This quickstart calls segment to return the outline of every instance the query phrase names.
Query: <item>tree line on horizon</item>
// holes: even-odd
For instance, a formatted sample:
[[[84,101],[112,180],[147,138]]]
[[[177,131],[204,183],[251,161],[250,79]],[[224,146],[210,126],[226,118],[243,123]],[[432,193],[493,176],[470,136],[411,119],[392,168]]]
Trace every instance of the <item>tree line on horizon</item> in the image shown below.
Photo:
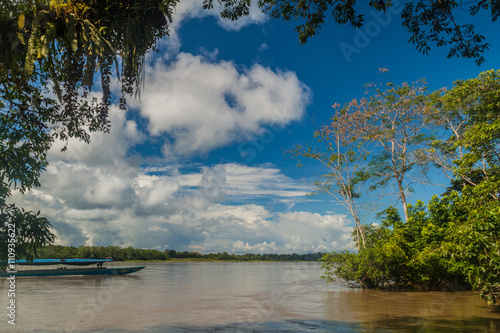
[[[80,247],[57,245],[48,245],[41,248],[38,253],[39,259],[74,259],[78,258],[85,259],[102,259],[110,257],[117,261],[142,260],[140,261],[159,260],[186,259],[204,260],[225,261],[317,261],[325,254],[320,252],[305,254],[255,254],[251,253],[241,254],[228,254],[227,252],[217,253],[209,253],[203,254],[199,252],[179,251],[168,249],[163,251],[146,249],[138,249],[131,247],[107,246],[78,246]]]

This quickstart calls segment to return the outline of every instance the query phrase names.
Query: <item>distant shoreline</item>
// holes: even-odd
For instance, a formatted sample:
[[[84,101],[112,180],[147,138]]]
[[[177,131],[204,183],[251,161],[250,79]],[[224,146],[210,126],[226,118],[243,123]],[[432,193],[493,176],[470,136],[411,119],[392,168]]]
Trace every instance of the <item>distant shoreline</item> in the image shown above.
[[[136,249],[132,247],[125,248],[118,246],[78,246],[80,247],[57,245],[48,245],[41,248],[38,252],[38,259],[97,259],[112,258],[116,261],[127,261],[136,262],[140,261],[163,262],[252,262],[256,261],[277,262],[293,262],[297,261],[314,262],[319,260],[323,257],[324,253],[319,252],[302,254],[293,253],[289,254],[266,253],[262,254],[251,253],[239,254],[230,254],[226,252],[218,253],[206,253],[183,251],[178,251],[170,249],[165,249],[164,251],[145,249]]]
[[[172,258],[174,259],[162,260],[123,260],[125,261],[114,260],[114,262],[124,262],[124,263],[128,262],[132,263],[141,262],[155,262],[160,263],[183,262],[233,262],[235,263],[248,262],[256,263],[261,262],[279,263],[294,262],[310,262],[308,263],[317,262],[321,262],[318,260],[289,260],[285,261],[281,260],[239,260],[237,259],[231,260],[209,259],[201,258]]]

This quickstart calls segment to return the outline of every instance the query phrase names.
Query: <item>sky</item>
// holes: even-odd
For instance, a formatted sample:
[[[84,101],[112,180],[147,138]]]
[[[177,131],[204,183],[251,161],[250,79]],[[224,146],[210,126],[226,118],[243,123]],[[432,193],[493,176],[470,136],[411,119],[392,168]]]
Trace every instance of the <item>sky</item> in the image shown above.
[[[372,82],[387,82],[387,76],[379,73],[379,68],[387,68],[394,83],[412,82],[425,77],[431,90],[452,86],[454,80],[474,78],[482,71],[499,68],[498,28],[486,14],[473,20],[492,45],[486,55],[486,62],[479,67],[470,59],[446,58],[447,50],[432,48],[429,55],[422,55],[408,41],[409,35],[400,24],[401,5],[398,1],[385,15],[366,8],[366,26],[357,30],[327,20],[319,34],[300,46],[293,22],[269,19],[254,6],[249,16],[234,22],[219,19],[217,11],[203,11],[201,1],[182,0],[177,7],[169,36],[160,41],[160,51],[148,56],[145,86],[140,101],[129,101],[129,110],[123,113],[115,104],[110,109],[111,134],[93,133],[90,145],[71,139],[67,151],[61,152],[64,143],[56,142],[48,153],[49,165],[40,178],[41,186],[23,195],[16,193],[12,199],[26,209],[39,211],[51,221],[57,244],[76,246],[85,245],[114,245],[163,250],[242,253],[303,253],[354,250],[351,235],[353,221],[343,207],[327,196],[307,196],[313,189],[312,182],[327,171],[312,161],[301,166],[284,151],[296,145],[312,143],[315,128],[328,122],[333,112],[332,105],[364,96],[364,84]],[[428,200],[442,188],[417,186],[407,201]],[[396,197],[386,197],[384,205],[397,204]],[[377,222],[372,214],[364,222]]]

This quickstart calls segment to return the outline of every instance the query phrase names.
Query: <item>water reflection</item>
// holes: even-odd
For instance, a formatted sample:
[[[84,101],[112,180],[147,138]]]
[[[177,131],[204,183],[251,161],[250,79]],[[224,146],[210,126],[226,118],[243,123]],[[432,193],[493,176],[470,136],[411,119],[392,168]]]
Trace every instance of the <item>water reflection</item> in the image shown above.
[[[473,292],[396,292],[347,289],[341,286],[329,285],[318,279],[321,274],[320,265],[316,263],[150,263],[145,270],[129,276],[33,278],[17,279],[16,305],[18,303],[18,318],[15,330],[7,325],[6,320],[0,321],[0,331],[31,332],[71,332],[75,331],[90,332],[225,332],[286,331],[307,332],[445,332],[500,332],[500,313],[489,310],[483,301]],[[0,309],[7,302],[6,281],[0,280]]]
[[[500,314],[498,310],[490,311],[483,301],[479,299],[476,293],[467,291],[415,292],[365,290],[360,289],[329,292],[327,304],[330,318],[343,321],[360,322],[365,329],[375,329],[392,330],[400,332],[500,332]]]

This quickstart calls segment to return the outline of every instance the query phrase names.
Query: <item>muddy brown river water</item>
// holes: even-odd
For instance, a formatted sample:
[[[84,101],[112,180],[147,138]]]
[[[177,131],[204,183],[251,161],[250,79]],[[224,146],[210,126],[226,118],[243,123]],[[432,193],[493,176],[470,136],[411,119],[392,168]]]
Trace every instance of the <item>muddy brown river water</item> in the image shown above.
[[[491,311],[474,292],[458,290],[459,286],[444,291],[422,292],[402,292],[352,289],[341,285],[327,284],[319,278],[321,271],[319,263],[240,263],[209,262],[203,263],[147,263],[146,269],[132,275],[113,277],[79,277],[25,278],[16,280],[16,326],[8,324],[7,310],[9,285],[5,279],[0,280],[0,307],[5,313],[1,315],[0,332],[500,332],[500,310]]]

